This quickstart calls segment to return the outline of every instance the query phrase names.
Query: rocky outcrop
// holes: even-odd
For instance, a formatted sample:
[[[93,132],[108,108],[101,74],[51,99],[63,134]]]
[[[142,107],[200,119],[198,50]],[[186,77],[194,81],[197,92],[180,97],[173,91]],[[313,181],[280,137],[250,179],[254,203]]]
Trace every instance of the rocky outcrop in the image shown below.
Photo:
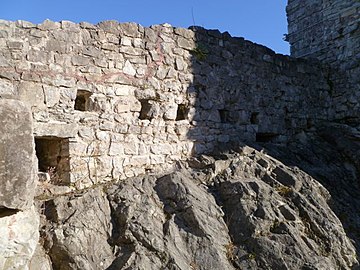
[[[33,205],[33,202],[37,180],[36,173],[37,169],[35,163],[35,153],[32,122],[30,108],[26,107],[23,103],[16,100],[4,99],[0,99],[0,204],[0,269],[26,269],[33,255],[39,239],[39,214]]]
[[[32,204],[36,186],[36,178],[35,153],[32,121],[30,109],[25,106],[22,102],[16,100],[0,99],[0,189],[0,208],[19,209],[28,209]]]
[[[33,206],[32,208],[22,211],[18,211],[14,213],[10,211],[7,213],[1,210],[0,219],[0,269],[9,270],[22,269],[28,269],[28,266],[33,255],[39,239],[39,214]]]
[[[342,224],[329,205],[331,197],[326,188],[308,174],[296,167],[290,167],[264,153],[246,146],[237,152],[213,156],[202,156],[179,164],[174,172],[161,176],[149,175],[98,187],[79,193],[56,197],[46,202],[42,236],[45,240],[44,247],[50,256],[54,269],[350,269],[357,265],[356,250],[344,230]]]
[[[328,191],[331,196],[330,204],[333,210],[339,218],[347,234],[354,244],[359,254],[360,248],[360,219],[359,215],[360,211],[360,185],[359,181],[360,177],[360,165],[359,161],[360,149],[360,125],[354,122],[350,125],[342,123],[327,123],[318,128],[318,132],[299,133],[287,146],[273,145],[267,145],[267,149],[269,154],[281,160],[289,166],[297,166],[318,180]]]

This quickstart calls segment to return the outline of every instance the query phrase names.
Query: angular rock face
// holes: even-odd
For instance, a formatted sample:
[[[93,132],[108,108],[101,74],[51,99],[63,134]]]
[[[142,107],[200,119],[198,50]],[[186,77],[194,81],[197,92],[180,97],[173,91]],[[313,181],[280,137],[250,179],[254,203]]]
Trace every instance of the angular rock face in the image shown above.
[[[187,163],[179,163],[178,169],[174,172],[163,176],[149,176],[139,177],[123,182],[97,188],[78,194],[69,195],[52,199],[45,204],[46,221],[43,228],[43,236],[46,240],[44,246],[51,258],[54,269],[234,269],[350,269],[358,264],[356,257],[356,250],[345,233],[341,223],[329,206],[330,194],[325,188],[309,175],[297,168],[291,168],[271,157],[250,147],[243,147],[239,153],[228,154],[217,157],[205,157],[194,159]]]
[[[0,208],[0,269],[27,269],[39,240],[39,214],[33,205],[33,201],[37,179],[36,172],[37,168],[35,154],[31,113],[29,108],[17,100],[0,99]]]
[[[15,100],[0,99],[0,188],[0,208],[21,209],[29,208],[32,204],[36,186],[35,157],[35,150],[33,138],[33,132],[31,114],[30,109],[20,102]]]
[[[327,189],[331,196],[331,205],[332,209],[339,218],[348,236],[353,242],[359,255],[360,247],[360,196],[360,184],[359,180],[360,176],[360,164],[359,160],[360,152],[360,125],[355,123],[348,125],[337,123],[327,124],[320,127],[318,132],[298,134],[286,147],[282,146],[268,146],[268,153],[281,160],[285,163],[291,166],[297,166],[315,178]]]
[[[27,265],[28,265],[35,251],[39,238],[39,215],[34,207],[33,207],[28,210],[16,212],[14,215],[11,210],[8,216],[0,216],[0,269],[28,269]]]
[[[45,239],[45,246],[51,247],[49,253],[55,269],[106,269],[114,259],[112,248],[107,241],[110,237],[112,225],[111,220],[110,206],[103,191],[99,188],[90,191],[82,195],[59,197],[47,203],[46,204],[46,215],[55,226],[51,229],[45,226],[41,230],[43,238]],[[49,233],[53,234],[50,237]]]

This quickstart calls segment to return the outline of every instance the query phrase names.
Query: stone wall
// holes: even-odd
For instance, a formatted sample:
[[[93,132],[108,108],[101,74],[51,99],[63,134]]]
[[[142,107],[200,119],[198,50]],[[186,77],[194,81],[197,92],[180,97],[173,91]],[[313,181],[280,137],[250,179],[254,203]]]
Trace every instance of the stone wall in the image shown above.
[[[107,21],[94,25],[86,23],[75,24],[67,21],[57,22],[46,21],[38,25],[22,21],[12,22],[0,21],[0,97],[13,98],[26,102],[32,109],[39,162],[39,168],[61,184],[68,184],[81,187],[113,179],[122,179],[147,172],[169,169],[176,160],[184,159],[192,155],[211,151],[216,147],[248,140],[284,142],[290,136],[305,129],[311,129],[317,121],[326,120],[333,114],[331,91],[327,70],[314,61],[300,60],[276,54],[269,49],[219,31],[196,28],[191,30],[172,27],[166,24],[146,28],[134,23],[120,24],[114,21]]]
[[[337,119],[348,118],[359,118],[360,112],[360,60],[360,2],[353,0],[334,1],[326,0],[289,0],[287,8],[288,24],[288,32],[287,39],[290,43],[291,47],[291,55],[295,57],[311,58],[315,58],[319,60],[323,63],[327,63],[333,70],[329,73],[329,81],[333,88],[334,108],[334,113],[333,118]]]

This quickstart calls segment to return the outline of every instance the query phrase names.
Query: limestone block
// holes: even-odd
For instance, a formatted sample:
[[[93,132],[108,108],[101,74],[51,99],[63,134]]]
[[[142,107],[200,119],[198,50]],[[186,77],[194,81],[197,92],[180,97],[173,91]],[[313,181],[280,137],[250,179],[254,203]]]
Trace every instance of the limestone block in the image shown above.
[[[177,112],[178,106],[176,104],[172,104],[168,106],[167,105],[164,115],[164,119],[167,120],[175,120],[177,116]]]
[[[123,46],[120,48],[120,52],[123,53],[130,55],[136,56],[140,56],[144,54],[144,51],[143,50],[139,48],[135,48],[128,46]]]
[[[122,143],[111,142],[111,144],[109,150],[109,155],[112,156],[122,155],[124,153],[124,149]]]
[[[89,64],[90,63],[90,59],[88,57],[79,55],[74,55],[76,56],[73,56],[71,60],[73,65],[78,66],[85,66]]]
[[[163,154],[171,154],[172,152],[172,148],[171,144],[165,143],[161,143],[163,144],[157,144],[153,145],[150,147],[151,153],[156,154],[154,155]]]
[[[98,48],[91,46],[87,47],[85,47],[82,52],[83,52],[84,55],[96,58],[100,57],[101,53],[101,49],[100,51]]]
[[[24,43],[20,41],[7,41],[8,48],[11,50],[21,50],[23,47]]]
[[[124,36],[125,37],[121,37],[120,42],[121,45],[126,46],[131,46],[132,44],[131,40],[132,40],[131,38]]]
[[[20,211],[14,214],[5,216],[0,219],[0,269],[28,269],[28,265],[35,251],[39,238],[39,215],[33,207],[24,211]]]
[[[5,96],[14,96],[15,94],[15,90],[13,85],[10,81],[2,79],[0,79],[0,96],[4,97]]]
[[[127,36],[132,37],[140,37],[139,27],[138,24],[134,23],[123,23],[119,25],[121,33]]]
[[[165,66],[159,66],[158,70],[157,71],[156,76],[161,80],[165,79],[165,78],[167,75],[169,71],[169,68]]]
[[[36,184],[36,175],[35,152],[31,114],[28,108],[21,102],[13,100],[0,100],[0,130],[0,208],[3,207],[15,209],[26,209],[32,205]]]
[[[136,74],[136,70],[135,69],[129,61],[126,61],[123,69],[123,72],[128,75],[133,76]]]
[[[61,24],[58,22],[54,22],[50,20],[47,19],[42,22],[42,23],[37,25],[37,28],[41,30],[52,30],[57,29],[61,27]]]
[[[150,164],[150,160],[149,156],[135,156],[130,159],[130,164],[135,167],[138,167]]]
[[[125,96],[121,98],[120,98],[115,105],[115,111],[116,113],[120,113],[132,111],[137,111],[138,113],[141,109],[141,103],[135,98],[130,96],[126,97]]]
[[[30,22],[22,20],[17,20],[16,23],[17,26],[23,28],[32,28],[36,27],[36,25]]]
[[[4,56],[0,55],[0,67],[5,67],[9,66],[9,62],[8,61]]]
[[[116,85],[114,88],[115,91],[115,95],[120,96],[125,96],[130,95],[134,93],[136,88],[132,86],[124,85]]]
[[[145,28],[145,39],[146,39],[154,43],[156,42],[157,38],[158,37],[156,33],[153,29],[149,28]]]
[[[195,42],[192,40],[186,39],[180,36],[179,35],[177,42],[178,46],[185,49],[190,50],[194,49],[195,47]]]
[[[113,179],[119,179],[120,177],[123,173],[123,165],[124,159],[123,157],[115,156],[114,156],[112,160],[112,167],[113,165],[112,171],[112,175]]]
[[[150,157],[150,161],[152,165],[159,164],[164,164],[165,162],[165,157],[162,155],[151,155]]]
[[[181,28],[175,28],[174,30],[175,34],[179,35],[188,39],[193,39],[195,36],[195,32],[189,29]]]
[[[73,123],[69,124],[65,123],[47,123],[38,122],[34,123],[34,135],[39,137],[44,136],[50,136],[62,138],[71,138],[75,137],[78,132],[78,128],[77,124]]]
[[[47,106],[48,107],[52,107],[56,105],[60,100],[60,92],[58,88],[45,85],[43,87],[45,102],[45,103]]]
[[[176,69],[180,71],[187,69],[185,68],[187,68],[187,64],[186,63],[182,58],[178,57],[175,59]]]
[[[138,149],[139,147],[137,143],[135,142],[128,142],[123,144],[124,149],[124,153],[128,155],[137,155],[138,153]]]
[[[32,62],[36,62],[45,63],[47,62],[48,57],[47,53],[43,51],[31,50],[30,50],[26,56],[27,60]]]
[[[20,84],[18,89],[19,93],[19,99],[25,103],[26,103],[31,106],[42,108],[45,107],[44,92],[42,87],[41,84],[36,83],[32,82],[27,82],[25,81]]]

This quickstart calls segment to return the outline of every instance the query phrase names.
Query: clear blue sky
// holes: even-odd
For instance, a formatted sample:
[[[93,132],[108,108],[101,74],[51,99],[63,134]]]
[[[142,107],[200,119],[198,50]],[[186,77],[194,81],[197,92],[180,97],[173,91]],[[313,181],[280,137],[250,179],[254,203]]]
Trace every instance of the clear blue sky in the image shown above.
[[[234,36],[244,37],[249,40],[267,46],[279,53],[289,54],[289,44],[282,40],[283,34],[287,33],[287,24],[285,10],[287,0],[226,0],[222,1],[214,0],[179,0],[175,1],[167,0],[103,0],[99,1],[83,0],[1,0],[0,19],[13,20],[21,19],[35,23],[39,23],[48,18],[55,21],[66,20],[77,22],[86,21],[95,24],[103,20],[116,20],[120,22],[136,22],[146,26],[167,22],[174,26],[186,28],[193,24],[193,16],[195,24],[210,29],[218,29],[223,32],[227,31]]]

